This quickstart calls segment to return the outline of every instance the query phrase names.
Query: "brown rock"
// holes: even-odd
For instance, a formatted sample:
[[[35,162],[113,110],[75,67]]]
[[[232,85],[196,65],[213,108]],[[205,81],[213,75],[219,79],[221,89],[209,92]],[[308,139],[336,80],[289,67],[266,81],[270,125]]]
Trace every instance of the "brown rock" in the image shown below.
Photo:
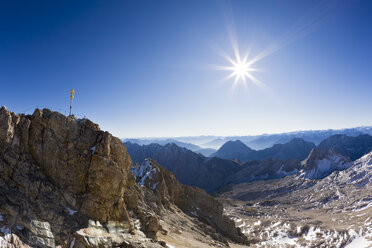
[[[217,233],[211,233],[209,228],[205,228],[205,231],[218,240],[227,243],[222,236],[217,234],[218,232],[236,242],[248,244],[247,238],[241,233],[240,229],[235,227],[234,221],[223,215],[223,208],[222,204],[208,194],[203,190],[198,188],[182,184],[178,182],[173,174],[161,166],[155,161],[151,159],[147,159],[142,165],[135,165],[132,170],[137,177],[137,182],[142,185],[153,191],[157,197],[153,200],[157,202],[157,205],[161,205],[166,208],[170,208],[173,203],[184,212],[189,215],[197,218],[203,222],[214,228]]]
[[[84,225],[84,220],[89,219],[97,220],[105,223],[109,221],[119,221],[130,224],[124,197],[127,186],[131,160],[124,146],[119,139],[106,132],[100,131],[97,125],[86,119],[77,120],[46,109],[42,110],[36,109],[33,115],[17,115],[1,107],[0,112],[0,211],[6,221],[5,226],[31,244],[43,243],[43,246],[54,247],[54,243],[63,244],[72,239],[74,228],[80,225]],[[43,223],[50,229],[40,229],[34,223]],[[15,227],[20,223],[26,228],[20,233]]]

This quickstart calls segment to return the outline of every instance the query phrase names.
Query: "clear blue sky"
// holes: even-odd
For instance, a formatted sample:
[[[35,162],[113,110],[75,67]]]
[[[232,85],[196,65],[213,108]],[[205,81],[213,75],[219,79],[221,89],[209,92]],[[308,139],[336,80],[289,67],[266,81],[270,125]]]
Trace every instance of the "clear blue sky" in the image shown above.
[[[182,136],[189,135],[243,135],[312,129],[341,128],[372,124],[372,1],[263,1],[189,1],[15,1],[0,2],[0,104],[15,112],[32,113],[33,107],[48,107],[68,114],[69,90],[73,87],[76,91],[73,110],[80,117],[86,116],[107,130],[120,137]],[[274,44],[273,52],[253,65],[261,70],[252,74],[266,85],[266,91],[248,81],[247,88],[240,84],[233,88],[232,81],[222,82],[229,73],[211,69],[213,65],[227,65],[226,60],[219,54],[221,49],[232,56],[231,34],[234,29],[241,52],[250,48],[252,58]]]

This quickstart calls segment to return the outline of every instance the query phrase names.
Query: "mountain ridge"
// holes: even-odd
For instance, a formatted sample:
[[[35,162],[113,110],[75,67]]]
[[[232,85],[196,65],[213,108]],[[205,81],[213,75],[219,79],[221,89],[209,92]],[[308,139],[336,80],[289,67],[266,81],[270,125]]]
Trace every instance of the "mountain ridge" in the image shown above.
[[[321,142],[317,147],[320,149],[333,149],[341,154],[348,157],[352,160],[355,160],[370,152],[372,149],[372,136],[367,134],[363,134],[353,137],[342,134],[338,134],[329,137]]]
[[[222,145],[228,141],[239,139],[248,146],[256,150],[264,149],[272,146],[276,144],[281,144],[286,143],[295,138],[303,138],[305,141],[312,142],[317,145],[326,138],[336,134],[345,134],[349,136],[357,136],[361,134],[367,134],[372,135],[372,126],[358,126],[360,127],[337,129],[313,130],[307,130],[279,133],[269,134],[233,136],[212,136],[214,135],[191,136],[167,138],[138,138],[137,140],[141,145],[143,141],[147,144],[156,142],[153,140],[160,140],[171,139],[193,144],[203,148],[208,148],[219,149]],[[123,139],[123,143],[130,140],[134,141],[134,138],[130,139]]]
[[[297,159],[301,160],[306,158],[309,153],[315,146],[313,143],[305,141],[300,138],[295,138],[290,141],[284,144],[276,144],[269,148],[264,149],[260,150],[254,150],[245,145],[244,143],[239,140],[232,142],[230,141],[225,143],[217,152],[212,155],[215,156],[227,159],[238,159],[241,161],[257,160],[260,161],[270,158],[275,158],[283,160],[290,159]],[[241,150],[238,152],[236,152],[236,144],[239,144]]]
[[[241,165],[233,161],[215,157],[205,157],[185,148],[179,147],[173,143],[162,146],[158,144],[142,145],[142,146],[127,141],[125,144],[132,158],[134,163],[142,163],[143,160],[150,158],[154,159],[156,161],[174,174],[178,180],[182,183],[199,187],[204,189],[209,192],[219,187],[224,181],[226,176],[230,175],[242,169]]]

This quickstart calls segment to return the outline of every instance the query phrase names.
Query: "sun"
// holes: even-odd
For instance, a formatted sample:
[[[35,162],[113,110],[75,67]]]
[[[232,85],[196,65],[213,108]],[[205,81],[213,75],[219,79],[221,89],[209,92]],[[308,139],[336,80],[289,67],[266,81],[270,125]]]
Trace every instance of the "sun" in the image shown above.
[[[221,70],[230,72],[226,79],[228,81],[234,77],[233,84],[234,87],[239,83],[246,85],[248,80],[249,80],[257,84],[257,80],[252,74],[252,72],[256,71],[256,69],[252,67],[253,61],[249,61],[248,58],[248,54],[246,54],[243,58],[237,50],[235,53],[235,57],[234,59],[227,55],[228,54],[223,54],[223,57],[229,62],[229,66],[219,66],[218,69]]]
[[[248,76],[249,73],[251,68],[250,68],[248,63],[245,62],[247,61],[235,61],[237,62],[233,62],[233,64],[231,67],[232,74],[239,80],[241,80],[245,81]]]
[[[226,60],[226,65],[221,66],[213,66],[214,69],[217,70],[228,72],[227,76],[221,81],[232,82],[232,88],[234,89],[240,84],[247,88],[249,83],[254,85],[265,91],[269,90],[267,86],[253,75],[257,72],[262,72],[262,70],[255,67],[255,64],[260,60],[260,56],[251,56],[251,47],[250,45],[245,53],[241,53],[239,49],[238,44],[235,39],[231,39],[232,47],[232,56],[224,51],[224,50],[217,47],[219,55]]]

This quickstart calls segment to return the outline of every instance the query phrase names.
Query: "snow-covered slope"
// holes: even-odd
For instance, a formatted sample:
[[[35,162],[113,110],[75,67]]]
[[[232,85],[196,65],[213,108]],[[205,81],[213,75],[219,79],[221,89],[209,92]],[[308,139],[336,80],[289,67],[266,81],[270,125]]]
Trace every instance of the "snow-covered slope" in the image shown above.
[[[256,244],[251,247],[312,247],[363,248],[372,247],[372,152],[355,161],[351,162],[333,151],[315,151],[303,164],[305,170],[295,175],[291,175],[284,178],[261,181],[235,185],[228,191],[220,195],[224,198],[231,198],[244,201],[226,200],[225,211],[251,240],[255,240]],[[321,179],[312,179],[323,174],[330,168],[337,169],[329,175]]]
[[[350,167],[353,163],[346,157],[345,157],[333,150],[326,150],[328,149],[321,150],[317,149],[313,149],[310,153],[308,157],[301,163],[302,167],[301,171],[304,176],[309,179],[320,179],[325,177],[332,173],[332,172],[337,171],[344,170]]]

